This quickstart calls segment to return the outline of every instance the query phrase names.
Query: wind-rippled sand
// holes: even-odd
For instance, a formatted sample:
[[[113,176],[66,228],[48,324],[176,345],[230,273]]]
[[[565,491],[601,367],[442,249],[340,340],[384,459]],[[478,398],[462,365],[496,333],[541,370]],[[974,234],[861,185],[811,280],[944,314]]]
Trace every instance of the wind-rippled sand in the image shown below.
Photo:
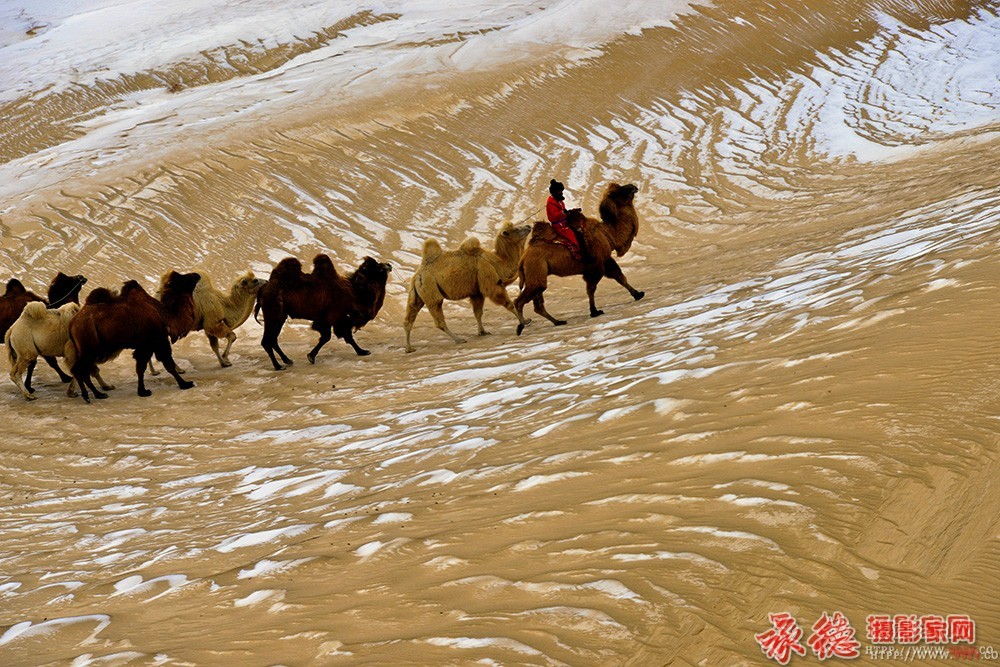
[[[144,6],[140,21],[96,0],[88,11],[42,14],[6,2],[0,52],[0,250],[4,272],[40,292],[57,270],[89,276],[88,288],[138,278],[149,290],[168,268],[205,267],[219,286],[251,267],[264,276],[280,257],[328,252],[343,272],[369,254],[394,265],[383,313],[356,336],[373,354],[362,359],[337,340],[307,364],[315,334],[300,324],[285,326],[285,348],[297,363],[282,374],[271,371],[253,319],[239,333],[231,368],[221,369],[200,333],[180,341],[174,353],[197,388],[181,393],[165,374],[148,382],[154,397],[140,400],[128,358],[108,366],[112,398],[92,405],[65,398],[50,369],[39,365],[33,404],[7,382],[0,468],[0,664],[234,664],[768,664],[752,636],[768,628],[767,612],[790,611],[805,626],[824,612],[842,611],[863,638],[866,614],[969,614],[981,645],[1000,644],[1000,606],[990,584],[1000,576],[998,316],[1000,18],[993,4],[948,2],[664,3],[474,3],[464,12],[418,2],[299,4],[283,14],[262,4]],[[468,306],[445,305],[450,327],[471,342],[455,347],[422,312],[413,333],[414,355],[402,352],[406,288],[428,236],[454,247],[470,233],[487,241],[503,222],[538,218],[551,176],[566,181],[569,202],[593,214],[609,181],[637,183],[641,232],[621,267],[646,297],[637,303],[610,280],[597,290],[604,317],[590,319],[580,278],[553,279],[546,303],[570,324],[555,329],[539,317],[517,338],[510,314],[487,305],[489,337],[477,338]],[[96,24],[116,37],[101,45],[88,38]]]

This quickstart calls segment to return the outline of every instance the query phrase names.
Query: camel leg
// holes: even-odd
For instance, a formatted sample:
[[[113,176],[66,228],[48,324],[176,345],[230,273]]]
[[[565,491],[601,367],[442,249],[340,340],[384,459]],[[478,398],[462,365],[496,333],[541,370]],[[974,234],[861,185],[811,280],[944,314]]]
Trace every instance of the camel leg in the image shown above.
[[[335,324],[333,330],[335,335],[351,345],[355,352],[359,356],[366,356],[372,354],[368,350],[361,348],[356,342],[353,336],[353,326],[349,319],[345,318]]]
[[[148,366],[148,371],[150,375],[154,376],[158,376],[160,373],[160,371],[156,369],[151,359]],[[182,374],[186,372],[184,369],[178,368],[178,372]]]
[[[293,365],[293,360],[286,355],[280,347],[278,343],[277,339],[275,339],[274,344],[274,348],[277,352],[279,356],[286,365]]]
[[[90,389],[91,393],[93,393],[94,397],[101,400],[108,398],[108,396],[106,393],[98,391],[94,385],[92,379],[88,376],[86,380],[86,384]]]
[[[37,398],[29,387],[31,386],[22,382],[22,373],[31,368],[36,362],[36,360],[26,361],[23,355],[18,358],[16,362],[11,365],[10,372],[10,378],[21,391],[25,399],[30,400],[34,400]]]
[[[604,314],[604,311],[597,309],[595,302],[595,295],[597,287],[604,275],[599,270],[589,269],[585,270],[584,277],[589,304],[591,317],[596,317]]]
[[[552,317],[546,310],[544,306],[544,299],[542,295],[546,289],[549,269],[547,262],[536,260],[529,261],[526,255],[522,260],[520,272],[523,286],[514,304],[519,323],[517,330],[517,335],[521,334],[524,327],[528,322],[523,316],[523,308],[529,301],[533,302],[535,311],[557,326],[567,323]]]
[[[629,284],[617,262],[612,258],[608,258],[604,266],[604,272],[606,276],[614,280],[627,289],[634,300],[639,300],[643,298],[646,293],[635,289]]]
[[[71,381],[72,377],[66,374],[59,366],[55,357],[49,356],[44,356],[43,358],[49,366],[55,370],[59,377],[61,382],[66,383]],[[30,386],[30,377],[28,383]]]
[[[168,339],[164,337],[153,351],[157,360],[162,364],[164,368],[175,380],[178,386],[182,390],[186,390],[195,386],[193,382],[183,379],[172,356],[172,350]]]
[[[519,324],[516,331],[517,335],[521,335],[525,325],[525,320],[523,316],[523,308],[526,303],[531,300],[531,294],[524,289],[524,284],[523,275],[522,273],[521,289],[514,303],[514,313],[518,320]]]
[[[206,336],[210,344],[211,348],[215,354],[220,364],[220,366],[224,368],[232,366],[228,358],[229,351],[236,338],[235,334],[230,331],[226,334],[227,344],[225,351],[220,353],[219,344],[219,337],[215,335],[206,332]]]
[[[321,348],[331,339],[331,329],[330,325],[326,323],[314,322],[312,328],[320,333],[320,337],[314,348],[308,353],[307,358],[310,364],[315,364],[316,357]]]
[[[484,303],[485,305],[485,297],[481,295],[473,295],[470,299],[473,309],[474,316],[477,322],[478,328],[478,335],[483,336],[490,335],[490,332],[486,331],[482,322]]]
[[[283,312],[280,318],[268,318],[265,311],[265,317],[264,330],[261,340],[261,345],[268,355],[272,363],[275,370],[280,371],[286,368],[278,363],[274,353],[277,351],[283,361],[290,366],[293,362],[284,353],[280,348],[278,344],[278,337],[285,319]]]
[[[207,329],[205,332],[211,347],[217,358],[222,368],[229,367],[232,365],[228,358],[230,349],[233,343],[236,339],[234,332],[223,322],[209,332]],[[223,337],[227,338],[227,344],[224,352],[220,353],[219,346],[219,339]]]
[[[233,344],[237,339],[237,335],[231,330],[226,334],[227,344],[225,349],[223,352],[222,357],[225,361],[224,366],[229,367],[233,364],[229,360],[229,356],[231,348]]]
[[[406,341],[405,346],[405,351],[409,353],[415,350],[410,341],[412,328],[417,316],[424,305],[424,301],[412,286],[409,293],[406,314],[404,320],[404,328]]]
[[[506,289],[499,285],[492,293],[488,295],[491,301],[507,310],[517,317],[520,325],[525,326],[531,323],[531,318],[524,319],[519,313],[514,304],[510,299]]]
[[[520,320],[524,322],[523,315],[523,305],[532,300],[535,312],[544,317],[557,326],[565,325],[567,321],[558,319],[549,314],[544,305],[544,299],[543,294],[546,288],[546,283],[541,285],[536,285],[531,287],[527,287],[520,293],[515,302],[516,310]],[[517,334],[520,335],[526,323],[523,323],[518,325]]]
[[[115,386],[111,384],[106,382],[103,378],[100,373],[99,367],[95,365],[91,372],[91,377],[97,380],[102,390],[114,390]]]
[[[435,303],[427,303],[427,307],[437,327],[451,338],[456,343],[461,344],[468,341],[459,337],[454,334],[448,329],[443,312],[443,302],[439,301]]]
[[[137,394],[141,397],[148,397],[153,393],[145,387],[144,380],[144,375],[152,357],[152,351],[144,348],[135,350],[134,355],[138,386]]]
[[[548,312],[545,307],[544,302],[543,292],[539,291],[533,299],[533,305],[535,312],[544,317],[554,324],[556,326],[561,326],[567,324],[566,320],[556,318],[549,313]]]
[[[88,387],[96,399],[105,399],[109,396],[95,388],[91,379],[90,374],[96,365],[84,358],[78,356],[74,361],[72,368],[72,372],[75,380],[75,384],[79,387],[84,402],[91,403],[88,393]],[[69,396],[74,389],[73,383],[71,383],[67,391]]]
[[[33,394],[34,390],[32,386],[32,378],[34,370],[37,364],[37,357],[28,362],[26,369],[26,374],[23,387],[24,389]]]
[[[211,348],[215,354],[219,362],[221,367],[226,367],[227,365],[224,360],[219,348],[219,338],[211,334],[206,333],[206,336],[209,342]]]

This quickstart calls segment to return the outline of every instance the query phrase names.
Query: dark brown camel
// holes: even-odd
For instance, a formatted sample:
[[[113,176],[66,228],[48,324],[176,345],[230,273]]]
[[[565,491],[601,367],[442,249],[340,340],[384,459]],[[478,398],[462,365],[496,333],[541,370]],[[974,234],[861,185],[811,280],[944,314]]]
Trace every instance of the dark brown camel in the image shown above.
[[[641,299],[645,293],[631,287],[612,255],[612,250],[620,257],[626,254],[638,231],[638,219],[633,200],[638,188],[634,185],[620,185],[612,182],[606,190],[599,207],[601,220],[586,218],[578,208],[567,212],[567,224],[582,234],[586,252],[583,258],[575,258],[568,247],[557,242],[550,225],[543,222],[535,223],[531,239],[521,259],[519,270],[522,280],[522,289],[515,302],[518,318],[523,320],[523,307],[529,301],[533,302],[535,311],[557,326],[566,324],[566,320],[556,319],[545,310],[543,295],[550,275],[564,276],[583,275],[587,288],[591,318],[604,314],[595,306],[595,292],[598,284],[606,275],[626,288],[635,300]],[[524,325],[520,324],[517,329],[518,335],[523,331]]]
[[[348,277],[340,276],[327,254],[318,254],[313,261],[313,271],[310,275],[302,272],[301,262],[295,258],[285,258],[274,268],[268,281],[258,292],[254,312],[255,320],[259,311],[263,310],[264,328],[261,343],[276,370],[284,370],[284,366],[276,360],[275,351],[288,366],[294,362],[279,348],[278,337],[285,322],[288,318],[311,320],[313,329],[320,334],[319,341],[307,356],[310,363],[314,363],[318,352],[331,338],[331,331],[351,345],[358,355],[368,355],[368,351],[360,348],[353,338],[353,332],[361,328],[376,316],[384,302],[386,282],[392,266],[366,257],[358,269]]]
[[[67,359],[71,361],[71,370],[85,401],[89,403],[88,387],[98,399],[108,398],[106,394],[95,388],[90,376],[95,373],[98,365],[114,359],[123,349],[132,349],[138,381],[138,396],[145,397],[152,395],[144,383],[144,371],[154,354],[183,390],[195,386],[179,376],[172,356],[171,343],[179,337],[178,332],[189,332],[194,325],[195,313],[192,293],[200,277],[197,273],[181,274],[173,272],[165,283],[162,300],[158,301],[151,296],[135,281],[126,282],[117,296],[105,288],[98,288],[89,294],[83,307],[70,324],[70,340],[67,346]]]
[[[43,298],[25,289],[22,283],[17,278],[13,278],[8,281],[5,292],[0,298],[0,337],[5,336],[7,331],[20,315],[27,303],[34,301],[45,301]]]

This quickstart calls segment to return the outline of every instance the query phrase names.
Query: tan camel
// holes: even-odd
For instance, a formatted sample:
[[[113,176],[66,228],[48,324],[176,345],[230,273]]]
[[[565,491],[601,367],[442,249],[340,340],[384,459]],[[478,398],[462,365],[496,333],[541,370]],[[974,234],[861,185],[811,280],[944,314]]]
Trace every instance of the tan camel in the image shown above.
[[[27,400],[35,400],[34,391],[30,385],[30,376],[27,384],[21,379],[33,365],[39,356],[62,357],[69,337],[69,323],[80,309],[79,304],[71,302],[63,305],[56,309],[47,309],[44,301],[33,301],[26,304],[20,315],[7,331],[5,337],[10,365],[10,376]]]
[[[568,247],[557,242],[556,235],[547,223],[535,223],[530,241],[521,259],[519,270],[522,280],[522,289],[514,304],[520,321],[523,317],[523,307],[529,301],[533,301],[535,311],[557,326],[566,324],[565,320],[555,318],[545,310],[543,294],[549,275],[563,276],[584,275],[592,318],[604,314],[595,306],[595,291],[602,277],[610,277],[626,288],[635,300],[641,299],[645,293],[631,287],[617,263],[611,256],[613,250],[620,258],[627,253],[638,231],[638,217],[634,207],[634,196],[638,189],[633,183],[623,186],[612,182],[606,190],[599,207],[601,220],[586,218],[577,208],[567,212],[567,225],[582,232],[584,238],[585,256],[579,259],[575,258]],[[523,323],[516,328],[519,335],[523,329]]]
[[[251,270],[234,282],[228,294],[214,288],[210,278],[205,272],[201,272],[201,279],[196,286],[193,294],[197,319],[194,330],[204,330],[213,351],[216,355],[222,367],[230,367],[229,352],[237,337],[234,330],[243,324],[249,317],[255,304],[257,292],[266,281],[255,277]],[[219,346],[219,338],[227,339],[226,349],[220,355]]]
[[[200,278],[192,295],[195,306],[195,319],[192,331],[204,330],[212,349],[223,368],[230,367],[229,352],[237,337],[233,330],[245,323],[253,309],[258,290],[268,281],[255,278],[252,270],[237,279],[227,294],[215,288],[207,272],[199,270]],[[156,298],[161,298],[164,285],[170,276],[170,272],[162,276]],[[222,337],[227,339],[227,346],[220,355],[219,341]],[[156,376],[159,372],[151,361],[148,369],[150,374]],[[178,368],[179,373],[184,374],[185,370]]]
[[[520,327],[528,323],[515,309],[506,291],[506,286],[512,283],[517,276],[518,263],[531,227],[527,225],[516,226],[506,222],[496,236],[494,253],[483,249],[478,239],[473,237],[466,239],[457,250],[444,252],[435,240],[426,240],[423,250],[423,259],[412,280],[404,323],[406,339],[406,352],[415,351],[410,342],[411,331],[416,318],[425,303],[437,327],[458,343],[466,342],[448,329],[443,312],[443,301],[470,299],[478,326],[480,336],[489,335],[482,323],[483,306],[487,298],[504,307],[517,317]]]

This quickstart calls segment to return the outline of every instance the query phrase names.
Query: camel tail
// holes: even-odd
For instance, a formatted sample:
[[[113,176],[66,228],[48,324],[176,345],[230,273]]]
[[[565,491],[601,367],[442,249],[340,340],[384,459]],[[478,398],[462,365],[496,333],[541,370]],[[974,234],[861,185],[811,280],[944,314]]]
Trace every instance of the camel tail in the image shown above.
[[[10,342],[10,334],[9,329],[5,336],[5,342],[7,347],[9,363],[11,368],[13,368],[17,361],[17,355],[16,351]]]
[[[422,253],[422,263],[427,263],[437,259],[444,253],[440,245],[435,239],[429,239],[424,242]]]
[[[259,324],[261,323],[258,317],[258,315],[261,309],[260,291],[259,290],[256,296],[255,303],[253,311],[253,316],[255,321]]]

